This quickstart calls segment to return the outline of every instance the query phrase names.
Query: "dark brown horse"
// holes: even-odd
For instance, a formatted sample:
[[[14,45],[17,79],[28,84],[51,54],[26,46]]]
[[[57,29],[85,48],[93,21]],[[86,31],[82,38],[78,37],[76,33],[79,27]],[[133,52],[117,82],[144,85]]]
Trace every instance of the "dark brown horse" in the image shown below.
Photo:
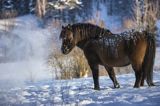
[[[91,24],[83,23],[76,23],[78,24],[68,25],[66,27],[62,27],[62,31],[61,32],[60,37],[62,40],[62,44],[61,49],[63,54],[67,54],[76,46],[77,46],[83,50],[86,57],[88,61],[88,63],[92,71],[94,83],[94,89],[98,90],[100,89],[99,84],[99,76],[98,65],[103,65],[106,69],[109,75],[109,76],[113,82],[115,88],[119,88],[120,87],[118,82],[116,79],[113,67],[122,67],[131,64],[133,69],[134,70],[136,79],[134,87],[138,88],[139,87],[144,85],[144,81],[146,77],[147,81],[147,82],[149,86],[153,86],[153,67],[155,55],[155,40],[154,35],[151,34],[146,31],[142,31],[140,32],[133,30],[127,31],[120,34],[114,34],[110,32],[110,31]]]

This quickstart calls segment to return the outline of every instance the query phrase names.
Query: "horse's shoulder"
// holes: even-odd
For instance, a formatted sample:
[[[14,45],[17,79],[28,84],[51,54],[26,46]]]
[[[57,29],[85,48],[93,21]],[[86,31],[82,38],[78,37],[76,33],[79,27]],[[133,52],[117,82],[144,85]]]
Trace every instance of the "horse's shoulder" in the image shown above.
[[[97,45],[98,41],[99,40],[94,39],[90,39],[92,40],[87,41],[85,45],[85,47],[92,47],[96,45]]]

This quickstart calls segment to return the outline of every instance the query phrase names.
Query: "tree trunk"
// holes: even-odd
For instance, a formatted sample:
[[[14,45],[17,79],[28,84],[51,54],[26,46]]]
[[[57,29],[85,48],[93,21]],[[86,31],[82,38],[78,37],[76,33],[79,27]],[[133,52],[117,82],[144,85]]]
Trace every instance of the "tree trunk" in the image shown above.
[[[36,13],[38,17],[43,18],[45,14],[46,10],[46,8],[47,0],[37,0],[36,5]]]

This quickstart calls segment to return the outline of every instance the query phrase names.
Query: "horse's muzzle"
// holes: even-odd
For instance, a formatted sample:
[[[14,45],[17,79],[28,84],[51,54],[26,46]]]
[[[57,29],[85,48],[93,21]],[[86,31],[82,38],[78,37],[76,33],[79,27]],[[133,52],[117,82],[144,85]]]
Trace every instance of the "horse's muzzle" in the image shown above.
[[[67,54],[70,52],[70,49],[66,48],[63,48],[62,46],[61,51],[62,53],[66,55]]]

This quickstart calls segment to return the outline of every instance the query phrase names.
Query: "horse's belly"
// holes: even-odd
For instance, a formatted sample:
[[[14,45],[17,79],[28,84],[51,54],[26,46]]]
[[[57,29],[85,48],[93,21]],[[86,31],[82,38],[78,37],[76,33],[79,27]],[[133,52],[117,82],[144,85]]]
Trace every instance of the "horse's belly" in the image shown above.
[[[120,67],[125,66],[130,64],[130,61],[128,57],[128,53],[126,52],[125,47],[126,46],[124,41],[122,40],[115,41],[114,43],[110,44],[106,40],[106,43],[104,38],[104,42],[100,40],[98,41],[96,40],[89,43],[93,46],[89,46],[89,45],[88,43],[88,48],[87,50],[92,48],[92,51],[96,53],[97,57],[99,57],[98,59],[100,62],[100,64],[105,65],[107,65],[113,67]]]
[[[122,67],[130,64],[129,58],[126,56],[127,57],[120,58],[116,58],[112,59],[114,58],[110,59],[108,58],[104,60],[104,64],[112,67]]]
[[[128,57],[127,53],[125,51],[124,45],[120,44],[122,45],[120,46],[119,47],[115,49],[115,47],[113,50],[109,48],[105,48],[107,49],[100,51],[104,53],[101,55],[99,55],[101,59],[101,60],[103,63],[104,64],[114,67],[120,67],[125,66],[130,64],[130,59]]]

